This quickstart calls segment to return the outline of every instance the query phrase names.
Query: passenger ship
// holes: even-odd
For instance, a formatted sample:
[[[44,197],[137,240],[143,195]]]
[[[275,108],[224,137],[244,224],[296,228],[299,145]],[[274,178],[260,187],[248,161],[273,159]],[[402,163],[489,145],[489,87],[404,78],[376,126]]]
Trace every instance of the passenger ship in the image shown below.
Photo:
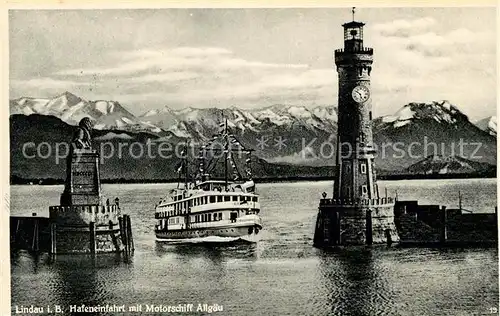
[[[263,226],[259,215],[260,209],[259,195],[255,192],[255,184],[251,178],[250,159],[251,151],[245,149],[233,135],[228,133],[226,120],[223,132],[215,136],[207,146],[203,146],[198,157],[199,163],[199,171],[193,182],[189,180],[189,165],[186,152],[183,152],[183,162],[178,171],[185,171],[185,180],[183,186],[170,191],[166,198],[161,200],[155,209],[156,226],[155,233],[158,241],[180,241],[188,239],[193,239],[211,241],[224,241],[243,240],[251,242],[258,241]],[[207,163],[207,152],[211,151],[210,146],[219,141],[223,141],[222,149],[225,165],[224,180],[210,180],[210,165],[215,169],[215,164]],[[246,178],[244,181],[233,158],[234,151],[243,152],[246,156]],[[228,171],[230,165],[233,170],[234,181],[228,181]]]

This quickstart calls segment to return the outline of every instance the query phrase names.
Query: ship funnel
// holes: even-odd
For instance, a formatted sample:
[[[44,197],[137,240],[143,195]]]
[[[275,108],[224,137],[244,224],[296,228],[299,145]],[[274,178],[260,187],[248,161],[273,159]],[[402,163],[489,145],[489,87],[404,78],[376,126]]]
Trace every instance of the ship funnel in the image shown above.
[[[253,193],[255,190],[255,184],[253,180],[245,182],[241,185],[242,191],[246,193]]]

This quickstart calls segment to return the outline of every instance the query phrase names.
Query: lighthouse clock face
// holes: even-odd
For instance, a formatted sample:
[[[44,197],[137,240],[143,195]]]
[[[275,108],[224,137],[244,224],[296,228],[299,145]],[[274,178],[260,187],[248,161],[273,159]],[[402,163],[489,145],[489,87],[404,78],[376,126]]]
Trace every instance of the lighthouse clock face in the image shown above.
[[[356,86],[352,91],[352,97],[354,100],[355,101],[359,103],[363,103],[367,101],[369,99],[370,95],[369,89],[367,87],[363,86]]]

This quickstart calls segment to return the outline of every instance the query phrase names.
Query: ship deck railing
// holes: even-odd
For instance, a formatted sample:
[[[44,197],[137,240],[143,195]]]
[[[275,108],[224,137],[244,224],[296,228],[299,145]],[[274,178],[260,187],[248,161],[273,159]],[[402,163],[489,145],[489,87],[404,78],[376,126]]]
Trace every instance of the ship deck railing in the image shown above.
[[[217,228],[222,227],[230,227],[232,226],[237,227],[242,226],[241,224],[250,226],[254,225],[258,225],[262,226],[262,220],[259,215],[251,214],[252,215],[247,215],[233,219],[224,219],[206,222],[189,222],[189,229]],[[181,230],[186,228],[186,223],[179,223],[177,224],[169,224],[168,227],[169,230]],[[160,225],[155,225],[158,227]]]

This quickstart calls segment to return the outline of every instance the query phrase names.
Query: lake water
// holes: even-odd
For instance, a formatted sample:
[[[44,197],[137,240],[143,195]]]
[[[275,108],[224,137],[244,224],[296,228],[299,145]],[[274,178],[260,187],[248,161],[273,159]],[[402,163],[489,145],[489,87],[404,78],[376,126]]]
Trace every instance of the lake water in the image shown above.
[[[224,315],[476,315],[487,314],[498,306],[498,249],[453,249],[365,247],[329,252],[313,248],[312,241],[318,203],[322,192],[332,193],[331,181],[267,184],[258,184],[258,191],[261,197],[264,228],[261,241],[255,244],[208,244],[168,245],[155,242],[153,208],[155,204],[174,184],[145,184],[103,185],[103,190],[112,201],[118,195],[123,210],[131,215],[135,245],[135,255],[127,261],[115,256],[99,256],[95,259],[83,256],[58,256],[54,263],[45,254],[35,257],[23,251],[11,253],[11,306],[34,306],[61,305],[69,314],[69,306],[84,304],[88,306],[112,304],[129,306],[142,305],[143,313],[149,304],[168,305],[195,304],[218,304],[224,311],[212,313]],[[440,180],[380,181],[380,188],[387,187],[388,194],[394,196],[396,192],[400,200],[417,199],[422,203],[442,204],[449,207],[458,206],[458,190],[463,194],[462,207],[477,212],[493,212],[496,205],[496,179],[467,179],[463,180]],[[63,186],[13,186],[11,190],[11,215],[36,213],[48,216],[48,205],[57,205]]]

